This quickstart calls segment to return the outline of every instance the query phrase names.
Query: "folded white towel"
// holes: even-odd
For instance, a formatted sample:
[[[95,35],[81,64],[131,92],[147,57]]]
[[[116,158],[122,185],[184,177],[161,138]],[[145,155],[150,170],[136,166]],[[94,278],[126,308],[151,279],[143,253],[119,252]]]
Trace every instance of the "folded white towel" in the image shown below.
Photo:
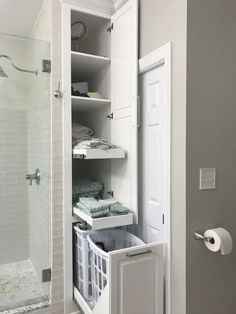
[[[73,123],[72,126],[72,132],[74,137],[76,137],[82,134],[85,135],[91,135],[89,136],[93,135],[93,131],[89,128],[84,126],[77,123]]]
[[[84,140],[79,142],[76,146],[76,148],[81,149],[102,149],[106,150],[108,149],[112,149],[116,148],[116,146],[112,144],[108,143],[108,141],[102,138],[97,138],[93,137],[89,140]]]
[[[86,140],[90,140],[92,135],[93,135],[93,131],[89,128],[77,123],[73,123],[72,126],[72,145],[74,146],[81,142],[82,141]]]

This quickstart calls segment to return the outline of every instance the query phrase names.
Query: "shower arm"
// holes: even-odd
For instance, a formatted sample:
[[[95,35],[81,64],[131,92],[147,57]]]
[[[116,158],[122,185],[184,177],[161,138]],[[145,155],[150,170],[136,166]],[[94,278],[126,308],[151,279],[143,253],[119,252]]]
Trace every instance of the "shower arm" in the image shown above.
[[[33,71],[20,68],[17,66],[15,64],[11,58],[9,56],[5,55],[0,55],[0,58],[4,58],[8,59],[8,60],[15,69],[22,72],[31,73],[37,75],[38,75],[38,70]]]

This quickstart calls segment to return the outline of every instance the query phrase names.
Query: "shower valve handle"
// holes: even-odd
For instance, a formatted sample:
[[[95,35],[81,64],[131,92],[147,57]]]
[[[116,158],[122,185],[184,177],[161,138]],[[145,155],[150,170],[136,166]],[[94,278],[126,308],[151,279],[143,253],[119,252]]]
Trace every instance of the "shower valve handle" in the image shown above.
[[[58,85],[56,90],[54,90],[54,97],[59,99],[63,98],[63,94],[60,88],[60,82],[58,82]]]
[[[38,169],[36,169],[34,174],[27,174],[25,177],[26,180],[29,180],[30,187],[32,184],[33,180],[35,180],[36,184],[39,185],[40,183],[40,170]]]

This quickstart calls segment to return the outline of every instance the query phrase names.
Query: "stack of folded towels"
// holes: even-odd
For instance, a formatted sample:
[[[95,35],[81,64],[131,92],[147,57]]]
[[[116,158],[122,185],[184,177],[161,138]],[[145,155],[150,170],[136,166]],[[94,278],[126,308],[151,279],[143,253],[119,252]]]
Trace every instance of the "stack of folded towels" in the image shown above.
[[[103,217],[108,215],[109,213],[109,209],[107,205],[101,203],[94,198],[81,197],[77,203],[76,204],[82,211],[93,218]]]
[[[89,140],[84,140],[79,143],[78,144],[74,146],[74,148],[83,149],[102,149],[106,150],[108,149],[112,149],[116,148],[116,146],[112,144],[108,143],[108,141],[102,138],[99,138],[93,137]]]
[[[92,138],[93,132],[90,128],[84,126],[77,123],[73,123],[72,126],[72,145],[74,146],[81,142],[82,141],[86,140],[90,140]]]
[[[129,210],[119,202],[115,200],[111,199],[103,200],[96,200],[95,198],[87,197],[80,197],[79,202],[76,203],[76,206],[85,213],[93,218],[96,218],[109,216],[124,215],[129,213]]]
[[[93,136],[93,131],[89,128],[77,123],[73,123],[72,126],[72,142],[73,148],[82,149],[108,149],[112,149],[116,148],[116,146],[111,144],[106,140],[102,138],[96,137]]]
[[[94,181],[86,179],[82,179],[78,181],[77,182],[73,187],[73,203],[78,202],[81,197],[91,197],[97,199],[101,198],[103,193],[104,187],[101,181]]]

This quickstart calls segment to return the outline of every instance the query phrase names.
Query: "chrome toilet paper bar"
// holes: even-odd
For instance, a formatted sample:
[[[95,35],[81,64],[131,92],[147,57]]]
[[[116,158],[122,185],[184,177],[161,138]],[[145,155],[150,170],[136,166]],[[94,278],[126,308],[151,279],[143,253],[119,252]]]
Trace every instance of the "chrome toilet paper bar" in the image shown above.
[[[197,240],[201,240],[205,242],[210,242],[210,243],[214,244],[215,240],[214,242],[214,238],[210,237],[206,237],[199,232],[197,231],[195,232],[194,233],[194,238]]]

